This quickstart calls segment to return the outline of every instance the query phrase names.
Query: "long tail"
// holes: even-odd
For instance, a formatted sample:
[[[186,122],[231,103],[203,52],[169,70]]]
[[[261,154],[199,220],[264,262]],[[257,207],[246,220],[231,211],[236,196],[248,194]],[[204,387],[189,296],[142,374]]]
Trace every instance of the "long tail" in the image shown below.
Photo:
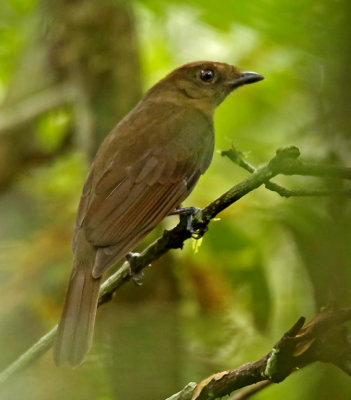
[[[54,348],[54,359],[57,366],[67,362],[74,366],[79,365],[90,348],[92,342],[98,299],[99,290],[101,282],[101,278],[95,279],[92,276],[92,267],[94,262],[91,257],[85,256],[79,263],[75,263],[70,279],[64,306],[55,341]]]

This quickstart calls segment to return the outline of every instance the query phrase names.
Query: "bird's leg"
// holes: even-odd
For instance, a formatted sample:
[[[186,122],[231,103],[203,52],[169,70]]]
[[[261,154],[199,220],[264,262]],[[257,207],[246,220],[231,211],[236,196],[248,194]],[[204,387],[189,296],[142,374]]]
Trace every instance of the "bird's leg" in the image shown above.
[[[135,253],[131,252],[126,255],[126,258],[129,264],[129,273],[133,282],[140,287],[143,283],[144,274],[142,271],[138,272],[136,271],[136,267],[135,262],[137,258],[139,255],[139,253]]]
[[[193,207],[185,207],[183,208],[178,208],[171,212],[169,215],[179,215],[181,219],[181,217],[186,217],[186,226],[187,230],[191,233],[191,236],[195,239],[199,239],[205,234],[208,229],[208,227],[206,226],[202,228],[197,229],[193,229],[192,224],[195,216],[200,212],[201,212],[201,208]]]

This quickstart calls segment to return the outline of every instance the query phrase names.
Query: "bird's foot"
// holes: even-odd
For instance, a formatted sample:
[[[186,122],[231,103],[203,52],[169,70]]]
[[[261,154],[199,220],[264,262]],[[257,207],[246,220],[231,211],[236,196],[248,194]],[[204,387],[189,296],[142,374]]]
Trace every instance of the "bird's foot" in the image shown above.
[[[129,264],[129,276],[130,274],[132,280],[137,286],[141,286],[143,284],[144,274],[142,271],[138,272],[136,268],[135,262],[139,255],[139,253],[133,253],[131,252],[126,255],[126,258]]]
[[[186,219],[186,226],[187,230],[191,233],[192,238],[197,239],[199,239],[207,232],[208,228],[207,226],[201,227],[203,228],[194,229],[192,225],[194,220],[195,216],[203,210],[201,208],[193,207],[185,207],[183,208],[179,208],[171,212],[169,215],[178,215],[181,217],[179,218],[185,217]]]

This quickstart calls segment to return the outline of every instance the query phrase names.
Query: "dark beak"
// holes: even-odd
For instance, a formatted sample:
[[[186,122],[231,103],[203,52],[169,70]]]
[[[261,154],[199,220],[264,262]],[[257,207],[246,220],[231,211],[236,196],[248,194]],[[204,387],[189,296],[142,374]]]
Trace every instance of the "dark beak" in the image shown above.
[[[245,84],[248,84],[260,81],[264,79],[265,78],[261,75],[257,73],[253,72],[242,72],[240,76],[231,82],[234,88],[241,86]]]

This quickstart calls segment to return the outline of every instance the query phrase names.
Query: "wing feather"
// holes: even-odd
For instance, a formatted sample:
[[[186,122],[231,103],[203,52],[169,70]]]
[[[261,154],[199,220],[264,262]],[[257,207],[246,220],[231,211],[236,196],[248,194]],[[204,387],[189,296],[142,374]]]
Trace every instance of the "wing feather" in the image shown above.
[[[202,114],[185,115],[183,111],[175,114],[173,107],[158,111],[161,119],[156,125],[154,120],[150,126],[139,124],[140,119],[124,119],[128,126],[118,125],[106,139],[97,156],[83,192],[77,216],[77,230],[83,229],[87,240],[98,249],[93,273],[94,277],[99,277],[113,262],[117,262],[128,252],[170,212],[180,204],[191,191],[199,177],[208,167],[213,151],[213,131],[209,121]],[[155,125],[161,130],[161,136],[156,139],[154,133]],[[164,117],[169,112],[169,119]],[[183,123],[177,123],[180,118]]]
[[[149,191],[154,193],[153,199],[154,205],[148,208],[147,212],[141,213],[134,213],[135,209],[131,207],[123,219],[122,224],[113,225],[114,229],[118,228],[118,231],[114,233],[119,237],[119,232],[123,232],[124,237],[118,241],[114,246],[102,247],[98,250],[93,272],[94,277],[98,277],[102,275],[105,270],[113,263],[117,262],[136,246],[136,244],[145,236],[173,209],[184,199],[184,193],[186,193],[186,184],[184,182],[177,185],[159,186],[158,191],[150,187]]]

